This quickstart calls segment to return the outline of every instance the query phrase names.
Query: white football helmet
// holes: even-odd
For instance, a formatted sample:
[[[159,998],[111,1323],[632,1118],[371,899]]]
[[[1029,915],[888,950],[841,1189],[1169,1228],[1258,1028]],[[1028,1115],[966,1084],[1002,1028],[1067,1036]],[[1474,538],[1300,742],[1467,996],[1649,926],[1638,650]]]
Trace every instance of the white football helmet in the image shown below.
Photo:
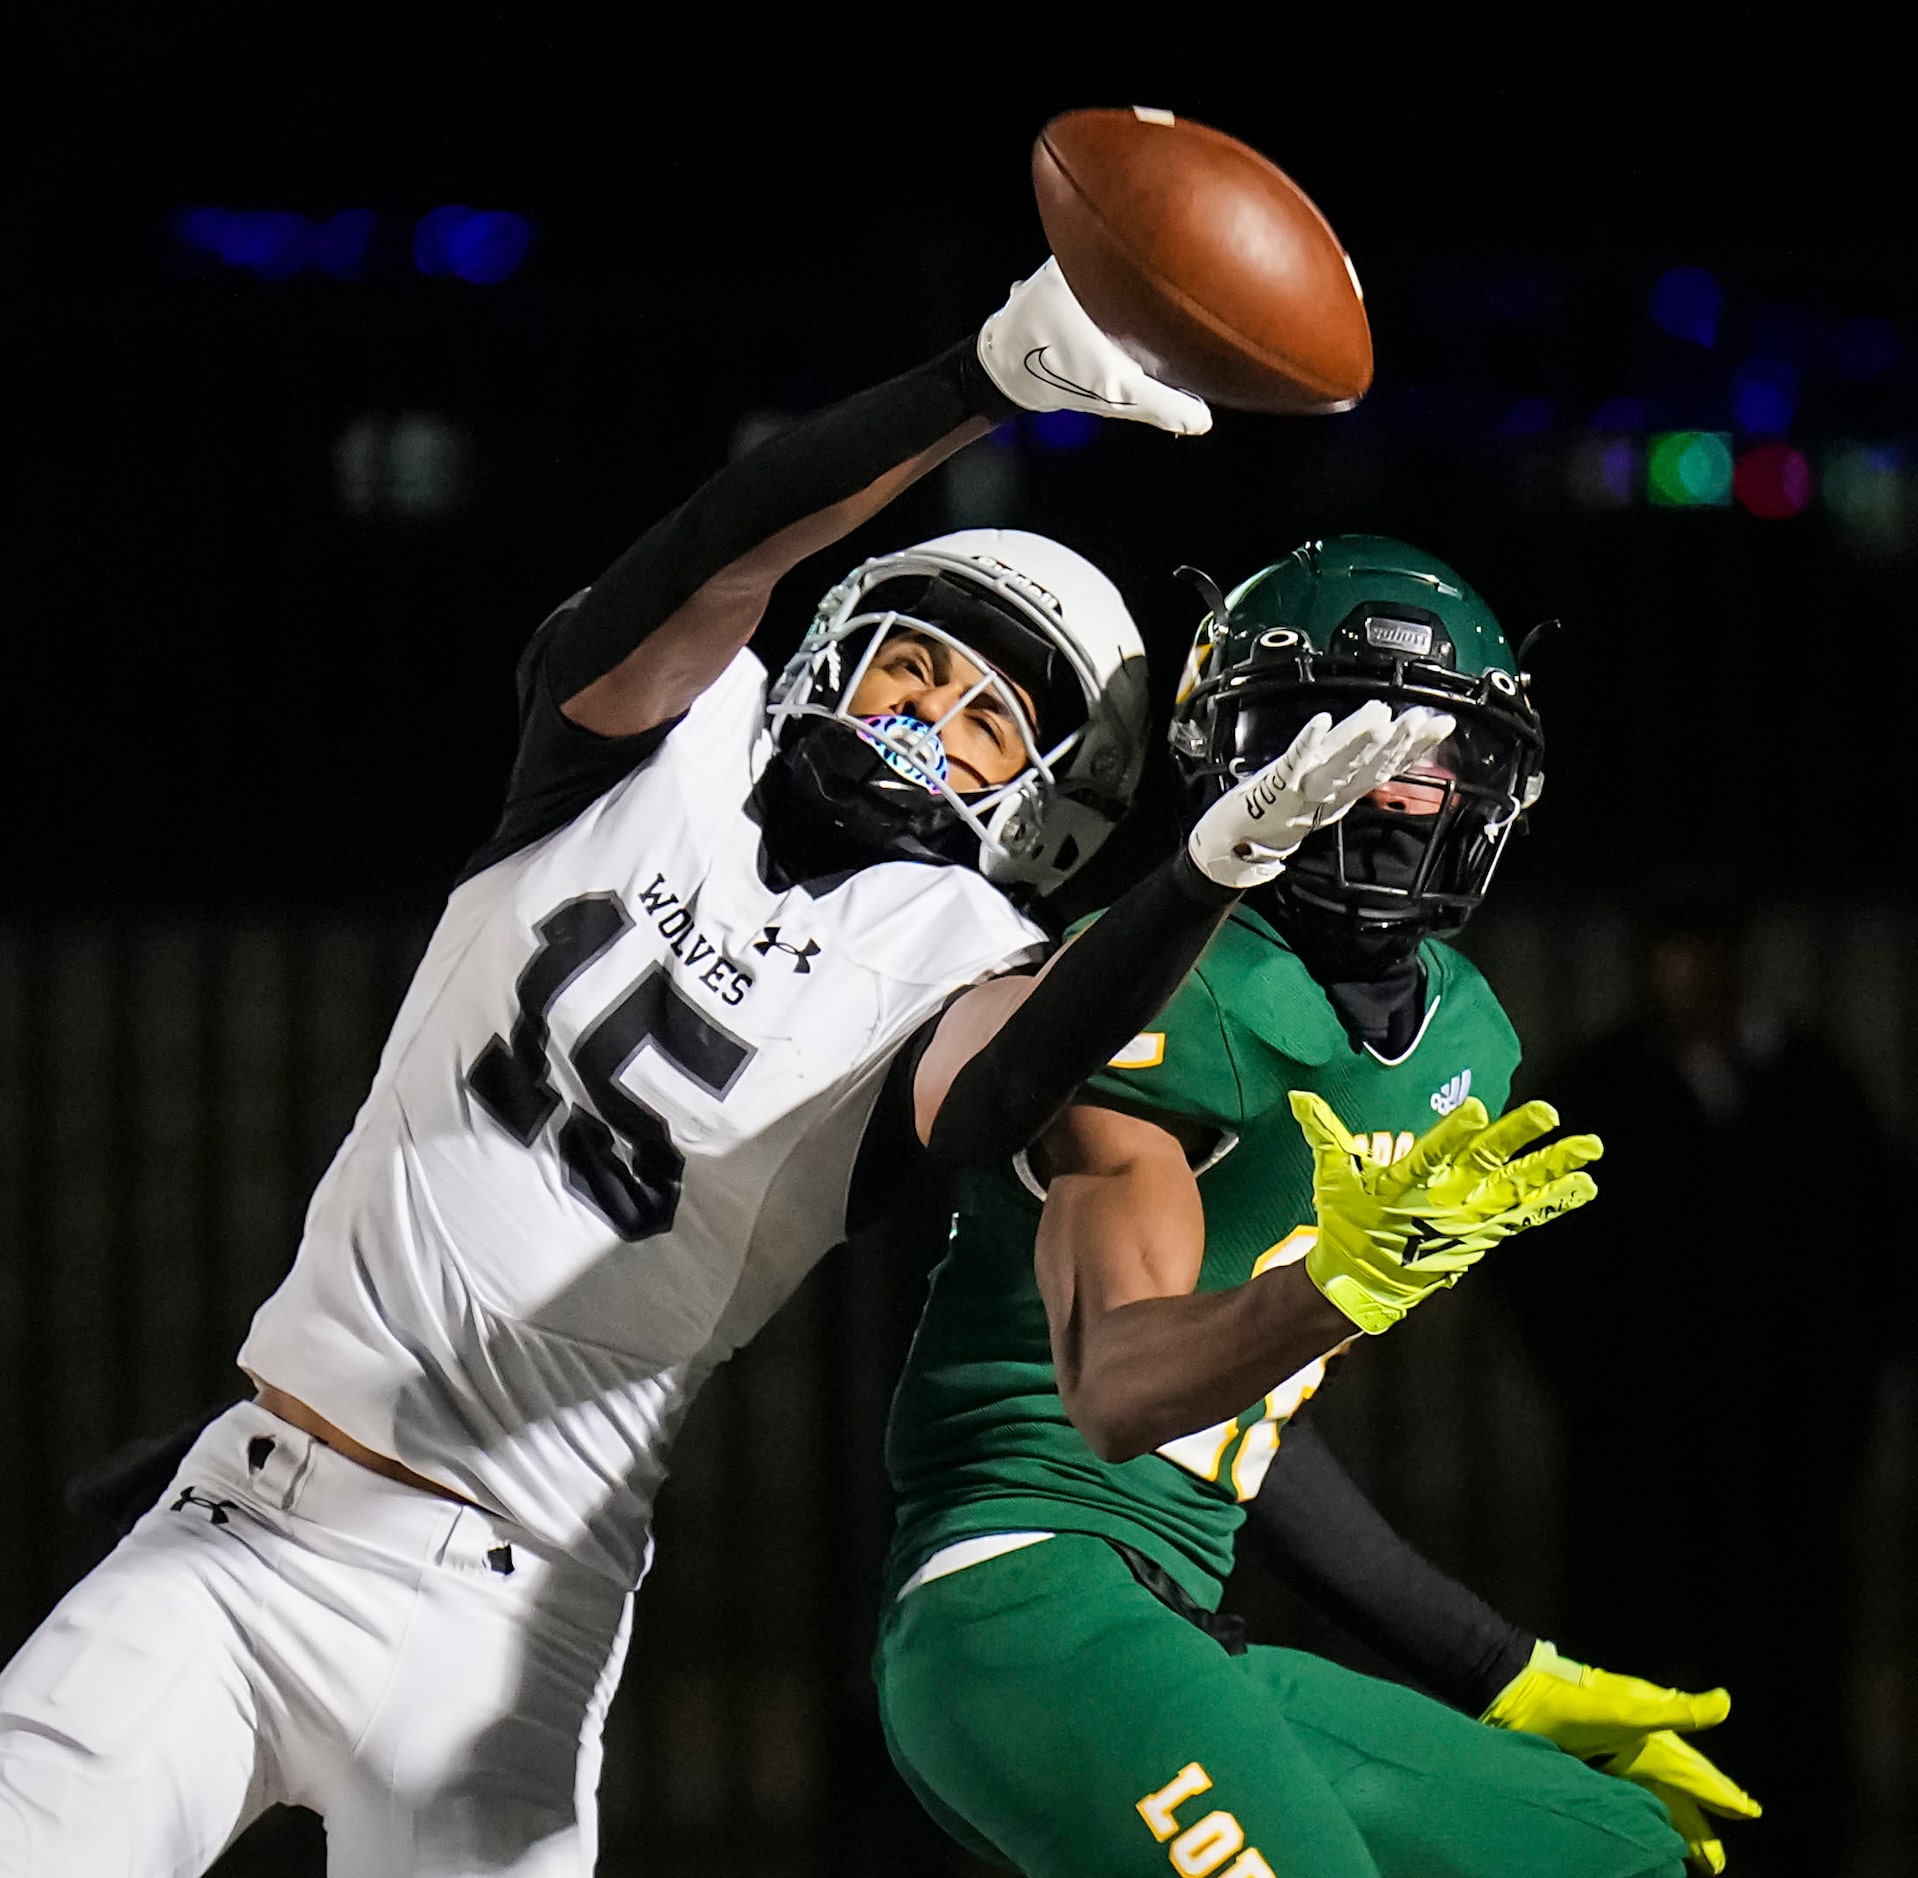
[[[1143,763],[1147,702],[1144,649],[1136,626],[1115,585],[1084,557],[1050,538],[1020,530],[968,529],[866,561],[824,597],[796,653],[769,689],[768,707],[775,744],[787,749],[811,719],[835,723],[879,755],[865,793],[890,795],[904,853],[929,847],[955,860],[976,841],[977,865],[994,883],[1040,896],[1054,890],[1094,853],[1130,804]],[[907,717],[857,718],[846,707],[886,635],[898,629],[929,636],[953,646],[986,674],[945,717],[931,727]],[[1025,748],[1026,763],[1009,782],[965,797],[949,783],[939,732],[988,686],[1009,709]],[[1038,702],[1038,725],[1007,679],[1023,687]],[[949,838],[931,838],[930,820]]]

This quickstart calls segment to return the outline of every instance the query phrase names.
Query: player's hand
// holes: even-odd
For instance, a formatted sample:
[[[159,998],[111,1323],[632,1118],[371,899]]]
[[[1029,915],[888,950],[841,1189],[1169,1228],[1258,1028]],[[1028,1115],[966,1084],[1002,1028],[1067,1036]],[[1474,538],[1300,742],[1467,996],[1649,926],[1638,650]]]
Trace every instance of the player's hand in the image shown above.
[[[1729,1714],[1730,1695],[1722,1688],[1694,1695],[1573,1662],[1541,1639],[1527,1667],[1506,1687],[1481,1719],[1493,1725],[1537,1733],[1606,1772],[1646,1787],[1662,1801],[1688,1846],[1687,1859],[1696,1871],[1711,1874],[1723,1873],[1727,1860],[1715,1818],[1758,1818],[1762,1807],[1682,1736],[1718,1725]]]
[[[1049,259],[1040,270],[1014,285],[1006,304],[986,321],[976,341],[979,361],[1000,391],[1022,409],[1037,412],[1068,410],[1147,423],[1178,434],[1199,435],[1211,429],[1211,412],[1203,401],[1157,380],[1098,327],[1078,303],[1055,259]]]
[[[1373,1161],[1320,1096],[1308,1091],[1292,1091],[1289,1104],[1312,1153],[1318,1235],[1305,1260],[1308,1275],[1323,1294],[1361,1329],[1375,1334],[1388,1328],[1433,1291],[1450,1286],[1497,1242],[1583,1204],[1595,1195],[1596,1185],[1581,1168],[1603,1151],[1595,1136],[1576,1136],[1515,1160],[1511,1156],[1558,1125],[1556,1111],[1544,1102],[1530,1102],[1492,1123],[1478,1098],[1467,1098],[1389,1166]]]
[[[1221,886],[1243,891],[1272,880],[1308,834],[1341,818],[1365,795],[1417,761],[1453,732],[1454,720],[1444,713],[1415,705],[1395,718],[1389,705],[1374,698],[1335,724],[1327,712],[1311,717],[1282,755],[1232,788],[1208,808],[1188,837],[1188,853],[1199,871]]]

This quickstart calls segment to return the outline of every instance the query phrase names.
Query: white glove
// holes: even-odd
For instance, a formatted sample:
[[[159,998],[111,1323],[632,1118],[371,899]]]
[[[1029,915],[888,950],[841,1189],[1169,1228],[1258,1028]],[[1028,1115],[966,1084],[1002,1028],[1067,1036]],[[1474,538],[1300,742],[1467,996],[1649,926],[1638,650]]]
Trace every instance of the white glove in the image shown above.
[[[1037,412],[1067,410],[1145,422],[1178,434],[1197,435],[1211,429],[1211,413],[1204,401],[1157,381],[1098,326],[1078,303],[1055,259],[1049,259],[1040,270],[1014,286],[1005,305],[984,323],[976,343],[980,362],[999,390],[1021,409]]]
[[[1217,884],[1240,891],[1266,883],[1282,872],[1284,861],[1314,829],[1334,823],[1368,793],[1413,764],[1452,733],[1455,721],[1445,713],[1414,706],[1395,719],[1385,701],[1373,698],[1335,725],[1326,712],[1309,719],[1282,756],[1237,784],[1203,814],[1187,840],[1193,865]]]

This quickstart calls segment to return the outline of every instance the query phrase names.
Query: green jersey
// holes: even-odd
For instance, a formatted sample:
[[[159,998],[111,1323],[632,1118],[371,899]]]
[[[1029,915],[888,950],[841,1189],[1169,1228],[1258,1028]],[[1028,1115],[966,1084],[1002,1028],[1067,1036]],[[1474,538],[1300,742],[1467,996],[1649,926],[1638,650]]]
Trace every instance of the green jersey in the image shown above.
[[[1073,1531],[1115,1538],[1151,1556],[1203,1604],[1216,1606],[1245,1502],[1257,1493],[1287,1419],[1324,1377],[1322,1361],[1287,1379],[1236,1417],[1122,1464],[1101,1461],[1069,1421],[1057,1392],[1045,1309],[1032,1268],[1041,1201],[1020,1167],[979,1172],[960,1185],[951,1233],[892,1406],[887,1459],[899,1506],[891,1576],[895,1586],[935,1551],[960,1538],[1011,1531]],[[1304,1257],[1314,1235],[1311,1158],[1285,1098],[1294,1088],[1317,1091],[1376,1159],[1392,1159],[1469,1094],[1499,1113],[1520,1055],[1514,1031],[1483,978],[1463,956],[1432,940],[1420,949],[1426,977],[1424,1022],[1408,1051],[1393,1061],[1352,1045],[1326,994],[1271,926],[1241,906],[1156,1022],[1087,1087],[1093,1100],[1143,1115],[1181,1118],[1207,1129],[1218,1145],[1197,1176],[1206,1225],[1198,1291],[1236,1287],[1270,1266]]]

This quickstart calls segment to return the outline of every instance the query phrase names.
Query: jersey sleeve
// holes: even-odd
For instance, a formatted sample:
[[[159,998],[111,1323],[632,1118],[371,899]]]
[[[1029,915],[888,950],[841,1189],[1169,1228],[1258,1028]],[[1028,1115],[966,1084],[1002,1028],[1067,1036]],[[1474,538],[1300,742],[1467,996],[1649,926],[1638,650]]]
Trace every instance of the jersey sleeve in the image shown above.
[[[588,597],[585,591],[564,602],[537,630],[521,658],[517,672],[519,741],[500,820],[486,843],[468,862],[460,878],[466,879],[562,827],[652,755],[684,715],[629,737],[606,737],[574,723],[564,715],[555,692],[547,653],[566,620]]]
[[[1241,1132],[1244,1115],[1239,1073],[1220,1006],[1200,968],[1190,972],[1161,1013],[1081,1088],[1080,1100],[1148,1118],[1169,1117],[1198,1123],[1229,1136]]]

